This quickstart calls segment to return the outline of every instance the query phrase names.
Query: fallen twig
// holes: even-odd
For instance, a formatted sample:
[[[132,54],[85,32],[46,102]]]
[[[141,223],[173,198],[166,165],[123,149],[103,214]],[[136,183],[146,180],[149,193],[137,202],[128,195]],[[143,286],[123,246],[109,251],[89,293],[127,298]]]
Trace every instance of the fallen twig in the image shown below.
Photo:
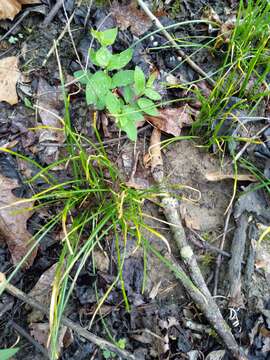
[[[154,21],[157,27],[162,31],[165,36],[170,42],[174,47],[178,53],[188,64],[193,70],[205,78],[205,79],[211,86],[215,86],[216,84],[214,80],[210,78],[208,74],[199,66],[187,55],[180,49],[178,45],[173,38],[164,27],[161,23],[156,17],[150,10],[143,0],[137,0],[139,4],[144,11],[152,21]]]
[[[122,358],[126,360],[135,360],[135,357],[127,351],[119,348],[115,345],[104,339],[86,330],[79,325],[70,320],[66,317],[63,316],[61,320],[62,324],[68,327],[86,339],[100,347],[102,349],[107,349],[117,354]],[[49,309],[45,307],[34,299],[17,288],[11,284],[7,282],[5,275],[2,273],[0,273],[0,288],[2,287],[9,293],[15,297],[19,299],[42,312],[47,316],[49,316]]]
[[[179,209],[179,204],[178,200],[171,196],[163,180],[163,174],[162,163],[160,160],[160,154],[157,150],[156,152],[159,156],[157,169],[152,166],[152,174],[155,181],[158,185],[162,195],[161,200],[161,206],[167,221],[168,221],[174,239],[180,252],[180,255],[188,270],[192,281],[187,281],[188,275],[184,275],[180,279],[186,290],[196,304],[202,311],[210,323],[223,341],[231,355],[238,360],[242,360],[246,359],[231,332],[218,307],[210,293],[201,272],[192,249],[188,244],[183,226],[180,218]],[[151,147],[157,147],[160,142],[160,131],[154,128],[152,136]],[[185,273],[183,269],[179,265],[174,262],[174,266],[180,267],[180,272]],[[152,152],[152,158],[154,155]]]
[[[64,4],[64,0],[57,0],[55,4],[47,15],[43,22],[43,26],[45,26],[45,27],[49,25],[56,15],[57,13]]]
[[[190,231],[200,240],[197,240],[190,236],[190,240],[193,244],[201,249],[210,251],[214,253],[217,253],[223,256],[230,258],[231,256],[231,254],[209,243],[200,236],[197,232],[190,228],[189,231]],[[230,230],[234,229],[233,227],[232,229],[228,229]]]

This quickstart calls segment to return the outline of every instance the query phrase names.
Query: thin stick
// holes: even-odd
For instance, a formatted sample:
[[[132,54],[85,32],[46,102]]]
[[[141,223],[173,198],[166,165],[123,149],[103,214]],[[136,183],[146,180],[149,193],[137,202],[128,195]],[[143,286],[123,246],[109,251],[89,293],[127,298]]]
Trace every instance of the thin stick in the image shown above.
[[[22,336],[26,339],[35,347],[36,347],[39,352],[47,359],[49,359],[49,355],[47,350],[34,339],[32,338],[34,337],[30,336],[28,332],[19,325],[13,321],[10,321],[11,326]]]
[[[63,6],[64,2],[63,0],[57,0],[57,1],[51,10],[46,17],[43,22],[43,26],[45,26],[45,27],[49,25],[56,15],[57,13],[60,9]]]
[[[216,260],[216,265],[214,277],[214,282],[213,295],[216,296],[217,294],[217,292],[219,277],[220,270],[222,258],[222,254],[220,252]],[[220,245],[219,247],[220,251],[223,251],[227,233],[228,233],[228,227],[230,218],[232,211],[232,205],[227,213],[225,222],[223,235],[221,241],[220,240]]]
[[[75,13],[73,12],[70,17],[65,26],[62,32],[57,39],[53,44],[45,58],[42,64],[42,66],[43,68],[46,64],[51,55],[54,53],[55,49],[59,42],[64,36],[68,30],[71,22],[73,19]]]
[[[201,237],[197,232],[190,228],[189,231],[191,231],[200,241],[193,239],[195,238],[190,237],[190,241],[196,246],[204,250],[208,250],[212,252],[217,253],[223,256],[230,258],[231,256],[231,254],[227,252],[222,249],[212,245],[213,244],[210,244]],[[232,229],[234,229],[233,227]]]
[[[152,21],[154,21],[157,27],[158,28],[162,31],[164,35],[171,43],[176,49],[176,50],[181,57],[186,61],[191,68],[199,74],[204,77],[209,84],[214,87],[216,84],[214,80],[210,78],[208,74],[199,66],[187,55],[180,49],[178,45],[173,38],[163,26],[159,20],[156,17],[150,10],[143,0],[137,0],[139,4],[144,11]]]
[[[77,333],[81,336],[93,343],[102,349],[107,349],[119,355],[121,358],[129,360],[135,360],[135,357],[127,351],[119,348],[115,345],[104,339],[86,330],[80,326],[70,320],[66,317],[63,316],[61,320],[62,324],[68,327]],[[17,298],[28,304],[32,307],[37,309],[43,313],[48,317],[50,313],[49,309],[45,307],[40,303],[11,284],[8,283],[4,274],[0,272],[0,288],[3,287],[8,293]]]

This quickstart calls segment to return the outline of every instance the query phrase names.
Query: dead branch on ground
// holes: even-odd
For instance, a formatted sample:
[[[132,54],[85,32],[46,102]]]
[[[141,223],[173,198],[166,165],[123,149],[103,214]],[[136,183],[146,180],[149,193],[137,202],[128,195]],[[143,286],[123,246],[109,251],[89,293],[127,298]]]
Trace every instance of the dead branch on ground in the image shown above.
[[[180,265],[173,261],[174,266],[178,267],[180,272],[186,274],[180,279],[185,289],[195,303],[201,310],[222,340],[233,358],[240,360],[245,360],[246,358],[237,343],[222,315],[207,286],[201,272],[192,249],[189,245],[186,238],[185,231],[183,227],[179,212],[179,201],[171,195],[164,182],[162,159],[160,149],[160,142],[161,134],[159,130],[153,129],[151,141],[150,152],[152,159],[152,175],[159,188],[162,195],[161,200],[161,206],[167,221],[170,225],[171,232],[179,250],[181,258],[187,267],[191,280]],[[154,159],[155,155],[159,158]],[[156,168],[153,164],[157,164]]]

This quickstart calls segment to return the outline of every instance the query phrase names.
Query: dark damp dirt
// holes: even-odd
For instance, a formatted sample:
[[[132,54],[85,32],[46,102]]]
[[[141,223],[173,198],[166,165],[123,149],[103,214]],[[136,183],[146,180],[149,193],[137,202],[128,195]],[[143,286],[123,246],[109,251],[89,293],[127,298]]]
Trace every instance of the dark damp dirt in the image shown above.
[[[154,257],[149,255],[144,270],[143,253],[132,238],[128,239],[126,259],[123,270],[123,278],[130,306],[129,313],[125,308],[120,284],[116,284],[102,307],[102,316],[97,316],[90,330],[101,338],[123,340],[125,349],[134,355],[135,359],[229,359],[228,354],[214,352],[224,348],[202,314],[194,305],[170,270]],[[38,133],[32,129],[38,124],[38,115],[27,105],[26,98],[34,104],[37,98],[39,81],[41,77],[55,90],[60,85],[59,70],[54,53],[47,57],[53,47],[53,42],[59,38],[58,49],[62,70],[68,82],[72,82],[72,72],[81,69],[75,54],[77,50],[83,65],[87,59],[87,50],[91,42],[88,28],[100,26],[104,29],[114,27],[118,21],[112,16],[107,16],[116,4],[107,2],[94,3],[89,11],[88,0],[78,6],[79,1],[65,0],[68,18],[75,11],[71,24],[72,40],[68,32],[63,33],[66,23],[64,11],[60,9],[52,22],[45,28],[42,23],[55,1],[43,0],[41,12],[31,11],[14,30],[10,30],[15,21],[0,21],[0,37],[10,31],[10,35],[0,42],[0,59],[10,56],[19,56],[21,70],[25,75],[25,79],[17,84],[19,103],[12,106],[0,101],[0,146],[22,154],[44,166],[46,162]],[[185,140],[170,145],[163,150],[166,180],[174,194],[182,199],[179,210],[185,225],[188,239],[197,241],[194,250],[210,288],[213,288],[213,274],[217,252],[224,229],[225,213],[234,193],[233,178],[210,182],[206,174],[219,172],[230,159],[225,156],[221,159],[195,141]],[[249,286],[245,285],[245,302],[243,307],[232,316],[227,302],[229,257],[223,257],[217,302],[237,339],[251,359],[269,359],[270,347],[269,259],[270,251],[268,244],[264,244],[257,259],[245,258],[246,263],[256,265],[257,271],[251,273]],[[97,272],[93,274],[93,262],[91,256],[81,271],[65,314],[73,321],[87,329],[96,307],[96,297],[102,297],[113,282],[116,274],[115,264],[116,254],[113,246],[114,240],[109,233],[104,246],[105,253],[98,249],[95,254]],[[0,297],[0,349],[17,345],[20,349],[13,359],[39,360],[48,358],[19,331],[15,329],[14,322],[30,335],[33,322],[46,323],[45,317],[33,312],[20,301],[5,293]],[[139,65],[147,75],[156,68],[160,73],[160,79],[165,80],[172,70],[175,77],[187,81],[197,80],[198,75],[185,64],[178,68],[179,58],[173,49],[153,49],[166,43],[166,38],[156,33],[135,47],[131,66]],[[211,5],[222,19],[238,7],[235,1],[200,1],[176,0],[153,3],[155,12],[164,26],[183,21],[200,19],[204,6]],[[13,284],[27,293],[31,291],[42,275],[56,263],[61,250],[60,236],[62,231],[60,226],[44,237],[33,265],[27,271],[19,270],[13,279]],[[118,131],[112,123],[100,122],[100,131],[109,156],[128,180],[134,165],[134,145],[126,139],[113,142],[118,136]],[[117,355],[98,348],[74,332],[62,340],[60,360],[115,359]],[[25,182],[38,171],[36,167],[9,154],[0,154],[0,173],[8,178],[17,179],[19,186],[18,197],[31,197],[31,191]],[[85,106],[84,95],[74,84],[69,86],[72,123],[77,132],[96,141],[92,128],[93,111]],[[160,211],[154,202],[146,201],[143,206],[143,211],[150,215],[146,220],[148,225],[161,232],[178,260],[179,255]],[[144,183],[152,184],[150,170],[143,167],[143,155],[147,154],[151,132],[149,128],[140,134],[135,150],[141,152],[135,177]],[[212,54],[204,49],[197,54],[196,61],[206,72],[213,72],[220,66],[223,55],[222,51]],[[56,206],[42,210],[37,210],[28,221],[28,231],[33,235],[58,211]],[[4,237],[0,235],[0,271],[9,274],[13,266]],[[114,50],[121,51],[138,39],[129,28],[120,31]],[[198,36],[205,31],[201,26],[190,25],[184,28],[180,26],[174,29],[174,37]],[[224,249],[230,255],[230,247],[237,225],[237,219],[231,219]],[[167,250],[167,243],[147,232],[145,236],[164,254]],[[170,89],[163,92],[164,100],[175,100],[183,94],[179,89]],[[249,208],[244,212],[264,229],[267,222],[262,214],[257,219]],[[54,172],[61,180],[70,177],[63,167]],[[56,146],[52,148],[60,159],[64,149]],[[147,275],[145,293],[141,293],[144,271]],[[212,251],[204,247],[199,237],[212,246]],[[37,185],[39,190],[46,188],[41,178]],[[141,37],[155,30],[152,24]],[[253,247],[255,239],[250,236],[248,246]],[[16,39],[15,44],[10,43],[11,36]],[[248,185],[248,181],[241,183],[242,188]],[[186,54],[191,53],[193,49],[186,48]],[[63,107],[59,106],[59,114],[63,114]],[[123,2],[119,6],[127,6],[129,2]],[[211,352],[213,357],[207,357]]]

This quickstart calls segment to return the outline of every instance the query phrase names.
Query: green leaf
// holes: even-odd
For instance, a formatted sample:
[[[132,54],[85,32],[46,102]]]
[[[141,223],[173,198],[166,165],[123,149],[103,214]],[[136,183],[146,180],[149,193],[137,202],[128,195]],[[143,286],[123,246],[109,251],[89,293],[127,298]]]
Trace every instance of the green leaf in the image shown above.
[[[91,61],[94,65],[99,66],[99,64],[96,59],[96,53],[91,47],[89,50],[89,57]]]
[[[153,100],[159,100],[161,99],[161,95],[156,91],[150,88],[146,88],[144,94],[146,96],[150,99]]]
[[[129,85],[133,83],[134,81],[134,71],[132,70],[122,70],[118,72],[112,77],[112,80],[113,88],[117,87],[121,87]]]
[[[108,46],[113,44],[114,43],[117,36],[118,30],[117,28],[113,28],[104,31],[100,31],[92,30],[91,33],[93,37],[97,39],[102,46]]]
[[[105,359],[110,359],[111,355],[112,357],[112,352],[108,350],[103,350],[103,355]]]
[[[136,66],[134,73],[135,90],[137,95],[139,95],[143,93],[145,89],[145,76],[143,72],[140,67]]]
[[[134,51],[130,48],[129,48],[120,53],[112,55],[111,59],[109,63],[108,68],[109,71],[114,70],[118,70],[122,68],[128,64],[132,58],[133,52]]]
[[[95,89],[94,84],[91,78],[90,80],[86,86],[86,99],[87,105],[89,105],[96,104],[98,99],[97,96]]]
[[[129,105],[125,105],[123,108],[122,112],[126,118],[127,117],[130,120],[134,121],[132,122],[140,121],[144,120],[144,117],[140,109]]]
[[[126,103],[132,103],[133,100],[135,95],[132,88],[130,87],[132,86],[125,86],[123,89],[123,96]]]
[[[92,75],[89,71],[81,70],[77,70],[79,71],[74,72],[74,74],[73,74],[76,79],[78,79],[81,84],[85,85],[87,84],[89,80]]]
[[[28,108],[32,109],[33,111],[35,109],[31,101],[26,97],[24,99],[24,105]]]
[[[137,137],[137,129],[136,125],[134,121],[129,121],[131,120],[125,117],[121,117],[120,124],[121,129],[126,132],[126,133],[130,140],[135,141],[136,141]]]
[[[111,92],[108,92],[105,99],[105,103],[107,108],[111,114],[116,114],[120,112],[121,110],[121,103],[119,99],[116,95]]]
[[[105,109],[105,99],[103,96],[102,98],[98,98],[96,105],[95,105],[97,110],[101,111]]]
[[[157,75],[155,72],[151,74],[147,81],[146,86],[147,87],[152,87],[155,80],[156,80],[157,76]]]
[[[103,68],[105,68],[108,64],[112,56],[111,52],[105,47],[101,47],[96,53],[95,56],[96,62]]]
[[[156,116],[160,114],[159,113],[155,106],[154,102],[146,98],[140,98],[137,102],[137,103],[141,110],[145,112],[147,114],[152,116]]]
[[[19,350],[19,348],[9,348],[11,349],[6,349],[0,350],[0,359],[3,360],[7,360],[9,359],[16,354]]]
[[[117,343],[120,349],[125,349],[126,345],[126,339],[124,338],[120,338]]]
[[[102,71],[98,71],[93,75],[91,79],[91,84],[92,82],[95,91],[98,97],[104,97],[107,93],[111,87],[112,83],[111,78],[106,74]]]

